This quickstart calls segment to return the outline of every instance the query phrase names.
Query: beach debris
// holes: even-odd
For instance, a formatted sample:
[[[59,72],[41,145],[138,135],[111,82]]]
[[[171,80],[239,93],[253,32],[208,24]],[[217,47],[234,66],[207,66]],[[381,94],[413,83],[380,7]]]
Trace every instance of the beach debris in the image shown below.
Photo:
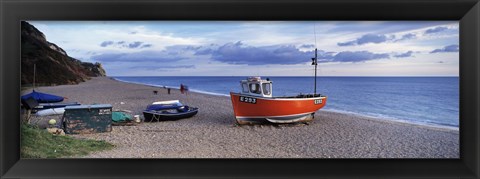
[[[118,111],[114,111],[113,113],[112,111],[112,121],[115,122],[121,122],[132,121],[132,116],[126,113]]]
[[[120,102],[121,105],[122,103],[122,105],[126,103],[124,102]]]
[[[50,134],[64,136],[65,134],[64,130],[59,128],[53,127],[51,128],[46,128],[47,132],[52,133]]]
[[[139,123],[141,122],[140,115],[134,115],[134,122]]]
[[[135,125],[135,123],[134,123],[131,115],[123,112],[118,111],[114,111],[113,113],[112,111],[112,125],[118,126],[123,125],[121,126],[128,125]]]

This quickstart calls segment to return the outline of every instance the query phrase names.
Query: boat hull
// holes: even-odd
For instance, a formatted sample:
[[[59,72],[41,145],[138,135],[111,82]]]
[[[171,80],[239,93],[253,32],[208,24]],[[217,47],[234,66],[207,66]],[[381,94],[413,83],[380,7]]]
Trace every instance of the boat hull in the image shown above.
[[[37,111],[35,115],[38,116],[44,116],[55,115],[59,115],[64,114],[65,110],[64,106],[63,108],[53,108],[45,109]]]
[[[81,105],[80,103],[76,102],[70,102],[68,103],[39,103],[39,105],[34,108],[34,110],[38,110],[54,108],[60,108],[68,106],[77,106]]]
[[[189,110],[185,112],[171,113],[162,113],[161,111],[147,110],[143,111],[144,118],[144,122],[148,122],[165,121],[172,121],[187,118],[189,118],[197,114],[198,112],[198,108],[190,108]]]
[[[254,96],[232,92],[230,94],[237,123],[242,124],[263,123],[267,122],[274,123],[283,123],[306,122],[313,120],[315,112],[325,106],[327,98],[324,96],[295,98],[296,97],[276,97],[270,98]]]

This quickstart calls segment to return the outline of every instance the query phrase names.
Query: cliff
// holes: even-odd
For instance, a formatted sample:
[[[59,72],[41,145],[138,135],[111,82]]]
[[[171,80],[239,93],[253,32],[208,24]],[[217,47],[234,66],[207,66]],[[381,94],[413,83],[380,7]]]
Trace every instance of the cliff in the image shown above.
[[[46,85],[75,84],[90,79],[89,77],[106,76],[105,71],[100,63],[91,64],[93,63],[84,62],[68,56],[68,54],[61,48],[55,44],[48,42],[44,34],[27,22],[22,21],[21,26],[21,84],[32,84],[33,82],[34,64],[36,64],[36,83]]]

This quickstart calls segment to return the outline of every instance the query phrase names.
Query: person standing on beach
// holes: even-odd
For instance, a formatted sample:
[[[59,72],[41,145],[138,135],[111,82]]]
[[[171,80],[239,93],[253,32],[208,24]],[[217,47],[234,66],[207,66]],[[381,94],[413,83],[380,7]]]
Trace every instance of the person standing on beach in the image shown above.
[[[181,94],[184,94],[184,87],[182,83],[180,86],[180,90]]]
[[[168,94],[170,94],[171,89],[169,88],[167,88]]]
[[[188,93],[188,87],[185,85],[181,84],[180,86],[180,90],[182,94],[184,94],[188,95],[187,91]]]

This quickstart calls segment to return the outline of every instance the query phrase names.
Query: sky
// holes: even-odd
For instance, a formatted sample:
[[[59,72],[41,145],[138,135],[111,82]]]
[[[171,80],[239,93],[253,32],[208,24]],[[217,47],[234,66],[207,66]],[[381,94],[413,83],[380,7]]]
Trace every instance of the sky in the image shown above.
[[[87,62],[100,62],[109,76],[312,76],[315,70],[311,60],[315,55],[314,49],[318,48],[318,75],[323,76],[459,76],[459,21],[28,21],[46,35],[47,40],[63,48],[69,56]]]

